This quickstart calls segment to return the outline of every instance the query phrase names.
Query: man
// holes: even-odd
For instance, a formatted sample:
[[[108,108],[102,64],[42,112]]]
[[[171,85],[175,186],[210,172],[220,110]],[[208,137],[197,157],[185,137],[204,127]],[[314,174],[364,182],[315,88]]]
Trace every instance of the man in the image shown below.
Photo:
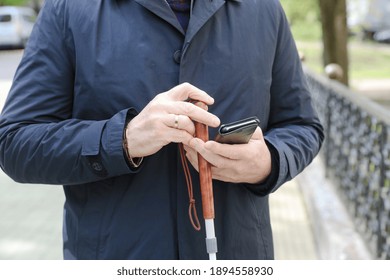
[[[282,9],[277,0],[214,1],[112,0],[46,0],[24,55],[2,114],[0,126],[1,166],[10,177],[19,182],[62,184],[66,195],[64,210],[64,258],[70,259],[207,259],[203,232],[194,231],[188,217],[188,195],[177,145],[183,142],[190,162],[196,167],[196,152],[200,153],[212,166],[219,259],[273,259],[273,250],[268,201],[268,195],[300,172],[316,155],[323,139],[322,128],[313,110],[297,52]],[[194,120],[210,126],[210,138],[214,139],[219,124],[238,120],[250,116],[257,116],[261,124],[248,144],[236,145],[219,144],[213,141],[204,142],[194,137]],[[198,212],[200,197],[197,170],[191,169]],[[208,105],[208,111],[193,105],[188,99],[201,101]]]

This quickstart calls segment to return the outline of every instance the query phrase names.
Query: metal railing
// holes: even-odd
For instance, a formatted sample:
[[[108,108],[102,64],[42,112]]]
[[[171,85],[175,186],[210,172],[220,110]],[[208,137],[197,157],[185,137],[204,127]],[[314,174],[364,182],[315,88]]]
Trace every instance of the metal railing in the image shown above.
[[[314,102],[325,130],[325,141],[320,156],[325,162],[327,176],[334,181],[343,200],[349,212],[354,218],[356,227],[366,240],[369,248],[378,259],[390,259],[390,111],[376,103],[350,90],[339,83],[314,73],[305,68],[308,83],[313,95]]]

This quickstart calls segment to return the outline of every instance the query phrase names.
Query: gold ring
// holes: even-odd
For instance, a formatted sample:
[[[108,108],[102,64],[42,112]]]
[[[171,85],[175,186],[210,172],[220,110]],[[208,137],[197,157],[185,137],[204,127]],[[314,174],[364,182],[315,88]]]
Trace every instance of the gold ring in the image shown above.
[[[179,116],[177,115],[175,115],[174,124],[175,129],[178,129],[179,125]]]

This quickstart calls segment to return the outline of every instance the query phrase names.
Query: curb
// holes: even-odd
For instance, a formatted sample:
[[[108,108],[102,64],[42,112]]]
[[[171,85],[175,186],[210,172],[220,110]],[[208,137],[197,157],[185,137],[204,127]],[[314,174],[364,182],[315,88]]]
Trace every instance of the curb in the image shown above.
[[[362,237],[356,230],[353,221],[342,202],[337,192],[336,188],[325,176],[325,168],[320,158],[316,157],[313,161],[296,179],[302,194],[307,210],[310,221],[311,222],[318,253],[318,258],[326,260],[370,260],[374,258],[368,249]]]

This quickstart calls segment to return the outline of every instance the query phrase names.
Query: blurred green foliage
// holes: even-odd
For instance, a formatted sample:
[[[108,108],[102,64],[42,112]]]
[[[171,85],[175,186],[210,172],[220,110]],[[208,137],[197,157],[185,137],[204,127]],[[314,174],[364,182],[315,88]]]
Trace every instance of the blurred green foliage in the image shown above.
[[[296,40],[315,41],[321,40],[321,26],[319,18],[320,18],[319,5],[317,0],[280,0],[281,3],[285,11],[290,24],[293,35]]]
[[[18,6],[23,5],[28,1],[26,0],[0,0],[0,6],[9,6],[7,5],[12,6]]]
[[[285,10],[287,16],[289,20],[291,25],[293,25],[297,22],[307,22],[318,21],[319,15],[319,5],[317,0],[279,0]]]

